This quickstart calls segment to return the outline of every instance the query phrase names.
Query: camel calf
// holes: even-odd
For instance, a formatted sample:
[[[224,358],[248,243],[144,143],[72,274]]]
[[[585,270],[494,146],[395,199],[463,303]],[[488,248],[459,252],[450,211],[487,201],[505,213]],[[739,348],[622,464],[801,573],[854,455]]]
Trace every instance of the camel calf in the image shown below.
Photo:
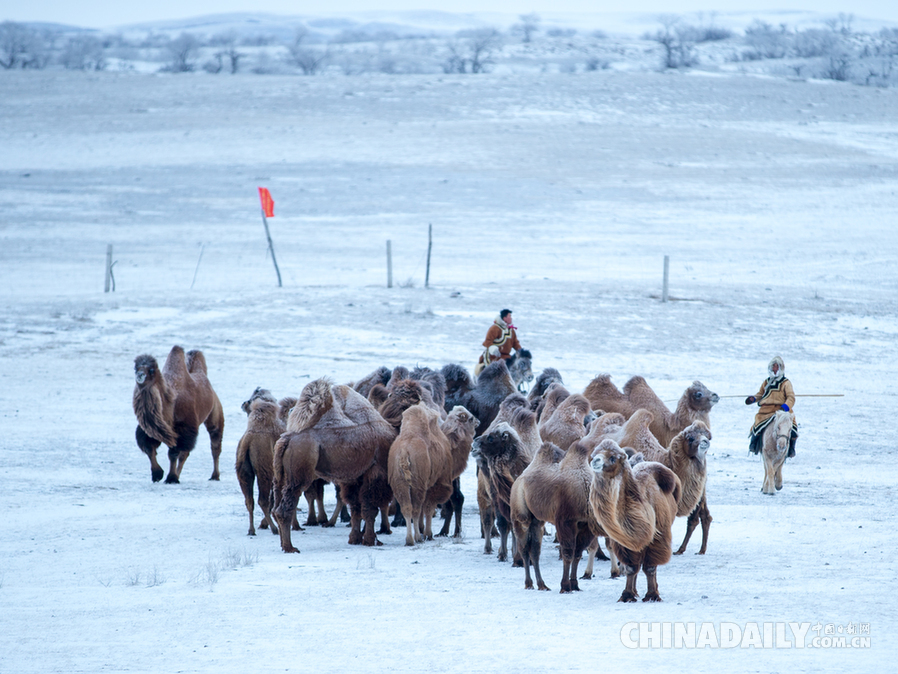
[[[405,517],[407,530],[406,545],[413,546],[418,542],[433,539],[432,519],[435,506],[451,497],[454,479],[464,472],[477,420],[464,407],[455,406],[441,429],[439,412],[419,402],[402,412],[400,432],[390,447],[387,474],[394,497],[399,504]]]

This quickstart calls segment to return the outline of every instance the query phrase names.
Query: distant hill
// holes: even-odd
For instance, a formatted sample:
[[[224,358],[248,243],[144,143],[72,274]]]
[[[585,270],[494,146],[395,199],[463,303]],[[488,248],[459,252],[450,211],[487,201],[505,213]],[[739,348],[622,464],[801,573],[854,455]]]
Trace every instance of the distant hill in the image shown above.
[[[200,16],[184,19],[138,23],[113,27],[105,32],[174,34],[189,32],[208,36],[231,32],[241,37],[260,35],[272,36],[279,40],[288,40],[300,25],[310,30],[309,41],[329,41],[344,33],[353,33],[373,36],[379,33],[389,33],[400,37],[413,36],[447,36],[462,30],[491,26],[506,30],[520,21],[519,15],[510,13],[456,13],[440,11],[364,11],[360,12],[282,15],[254,12],[225,13]],[[658,14],[652,13],[618,12],[564,13],[539,13],[543,31],[555,28],[588,31],[600,30],[610,35],[639,35],[659,28]],[[728,12],[689,12],[680,14],[684,22],[698,26],[714,26],[740,32],[758,19],[777,27],[783,23],[792,30],[823,27],[826,21],[834,17],[834,13],[782,10]],[[852,29],[863,32],[874,32],[885,26],[898,28],[898,22],[872,17],[853,16]],[[31,27],[72,32],[86,28],[45,23],[28,23]]]

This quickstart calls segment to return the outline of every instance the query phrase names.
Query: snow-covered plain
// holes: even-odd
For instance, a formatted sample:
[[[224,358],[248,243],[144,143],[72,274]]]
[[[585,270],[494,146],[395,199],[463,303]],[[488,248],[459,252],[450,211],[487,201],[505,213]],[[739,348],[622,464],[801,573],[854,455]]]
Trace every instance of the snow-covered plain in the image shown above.
[[[151,76],[119,73],[0,72],[0,467],[1,471],[0,672],[618,671],[638,665],[648,671],[749,672],[868,671],[895,661],[895,443],[898,313],[895,216],[898,211],[898,91],[767,78],[602,71],[582,74],[368,77]],[[513,308],[522,343],[534,352],[534,368],[557,367],[574,392],[605,371],[619,384],[639,373],[669,402],[697,378],[723,397],[755,392],[771,356],[780,353],[798,394],[842,393],[843,398],[798,398],[799,454],[785,466],[785,488],[773,498],[760,494],[763,466],[746,449],[753,409],[725,397],[713,411],[708,496],[714,519],[707,556],[696,556],[699,541],[658,571],[663,604],[617,604],[624,581],[609,579],[607,563],[574,595],[558,595],[561,566],[552,544],[543,547],[543,572],[554,593],[525,592],[522,571],[481,552],[473,464],[464,475],[464,537],[406,548],[402,531],[381,538],[382,548],[350,547],[345,527],[293,534],[300,555],[285,555],[269,531],[247,538],[247,515],[233,469],[234,450],[246,423],[239,406],[257,385],[288,396],[321,375],[347,383],[382,365],[472,365],[490,320],[503,306]],[[222,480],[210,483],[211,461],[205,430],[177,485],[151,484],[148,461],[134,443],[133,357],[144,352],[163,359],[173,344],[202,349],[226,413]],[[630,622],[868,624],[872,644],[864,649],[628,649],[620,632]],[[256,187],[268,186],[277,204],[270,226],[285,287],[278,289],[259,215]],[[116,292],[103,293],[106,244],[114,244]],[[663,256],[670,255],[670,302],[660,302]],[[424,287],[428,223],[435,232],[429,289]],[[392,241],[394,288],[386,288],[385,241]]]

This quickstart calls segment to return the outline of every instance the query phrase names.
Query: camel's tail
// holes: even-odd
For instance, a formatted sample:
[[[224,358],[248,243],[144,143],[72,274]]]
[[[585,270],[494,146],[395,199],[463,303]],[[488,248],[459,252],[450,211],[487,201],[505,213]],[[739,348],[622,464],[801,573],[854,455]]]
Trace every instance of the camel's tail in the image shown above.
[[[289,415],[287,425],[288,432],[298,432],[313,427],[326,412],[332,408],[334,403],[333,394],[331,389],[333,382],[325,377],[311,382],[305,386],[298,401]]]

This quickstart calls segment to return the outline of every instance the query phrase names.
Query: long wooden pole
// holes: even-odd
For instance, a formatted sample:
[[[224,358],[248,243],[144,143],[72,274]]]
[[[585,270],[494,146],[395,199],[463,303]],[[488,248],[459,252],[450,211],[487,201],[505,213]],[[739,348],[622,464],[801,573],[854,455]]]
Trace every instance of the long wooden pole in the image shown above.
[[[105,277],[104,292],[109,293],[110,289],[112,277],[112,265],[113,245],[108,243],[106,253],[106,262]]]
[[[386,244],[387,264],[387,270],[388,276],[387,287],[392,289],[392,263],[391,244],[391,240],[387,240]]]
[[[668,302],[669,273],[669,256],[664,255],[663,276],[662,302]]]
[[[427,256],[426,267],[425,284],[425,288],[429,288],[429,284],[430,264],[431,260],[432,240],[432,223],[429,223],[428,228],[428,241]]]
[[[272,241],[264,210],[262,212],[262,218],[268,243],[268,247],[271,253],[278,280],[278,287],[282,287],[282,279],[276,259]]]

